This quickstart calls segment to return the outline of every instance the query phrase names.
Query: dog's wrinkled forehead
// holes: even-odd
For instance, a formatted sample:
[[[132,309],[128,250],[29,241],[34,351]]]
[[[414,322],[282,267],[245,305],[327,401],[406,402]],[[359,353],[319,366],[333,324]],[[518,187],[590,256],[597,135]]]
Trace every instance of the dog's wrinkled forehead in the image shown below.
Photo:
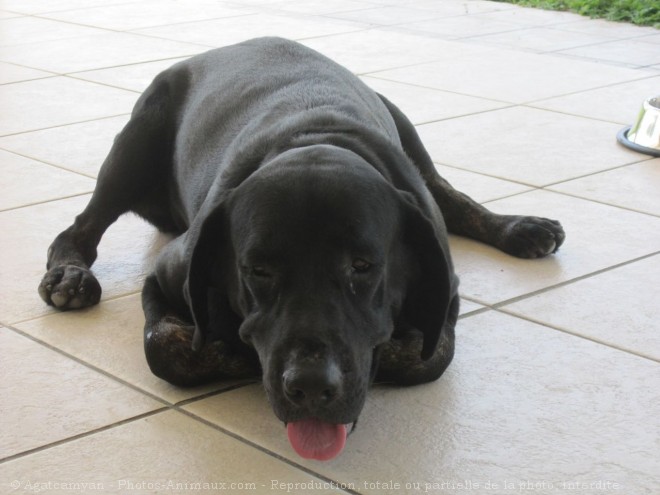
[[[394,191],[379,174],[368,165],[352,157],[350,161],[343,154],[300,153],[304,156],[283,156],[280,163],[274,163],[258,171],[237,189],[231,216],[231,225],[240,249],[248,249],[253,244],[274,248],[279,245],[291,246],[291,238],[308,245],[321,243],[334,244],[350,243],[358,248],[363,243],[365,249],[374,248],[373,243],[387,244],[394,233],[397,223],[397,203]]]

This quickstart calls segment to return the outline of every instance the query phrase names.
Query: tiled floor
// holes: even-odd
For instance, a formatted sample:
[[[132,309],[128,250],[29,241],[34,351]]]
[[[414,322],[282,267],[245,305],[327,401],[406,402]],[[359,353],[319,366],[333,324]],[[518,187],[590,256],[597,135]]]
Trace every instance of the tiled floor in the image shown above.
[[[0,5],[0,383],[0,493],[51,492],[186,493],[204,491],[271,493],[585,493],[660,494],[660,160],[619,147],[614,137],[619,129],[633,120],[643,99],[660,93],[660,36],[656,30],[478,0],[234,0],[1,0]],[[143,358],[140,287],[157,251],[168,240],[135,217],[122,218],[104,237],[95,271],[105,290],[102,304],[89,310],[58,314],[41,303],[36,291],[50,241],[87,202],[101,161],[139,94],[157,72],[183,57],[266,33],[296,39],[338,60],[401,106],[417,126],[442,175],[496,211],[535,214],[561,219],[567,231],[567,242],[555,256],[535,261],[518,260],[466,239],[451,239],[464,302],[454,363],[437,383],[406,389],[375,387],[343,455],[327,463],[300,460],[292,451],[258,384],[224,383],[192,390],[177,389],[151,375]]]

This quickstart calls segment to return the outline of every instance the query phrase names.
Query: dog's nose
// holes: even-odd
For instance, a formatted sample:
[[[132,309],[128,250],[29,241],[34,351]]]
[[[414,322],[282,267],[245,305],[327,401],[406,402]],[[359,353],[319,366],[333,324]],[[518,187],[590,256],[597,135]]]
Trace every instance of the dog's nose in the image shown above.
[[[327,405],[334,401],[341,393],[341,372],[335,363],[311,363],[304,365],[293,366],[284,371],[282,378],[284,392],[288,400],[297,406],[314,408]]]

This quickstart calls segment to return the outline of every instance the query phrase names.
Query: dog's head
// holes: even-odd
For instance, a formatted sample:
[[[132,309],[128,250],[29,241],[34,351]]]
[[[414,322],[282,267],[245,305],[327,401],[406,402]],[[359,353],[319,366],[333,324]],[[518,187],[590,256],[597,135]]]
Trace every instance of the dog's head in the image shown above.
[[[356,154],[330,146],[316,146],[288,151],[254,173],[219,201],[203,226],[192,257],[188,282],[189,300],[196,325],[195,346],[210,335],[208,286],[223,294],[241,322],[238,331],[241,340],[255,349],[263,370],[263,383],[276,416],[288,425],[290,442],[300,455],[322,459],[332,458],[342,449],[349,426],[357,421],[377,365],[377,348],[390,339],[396,325],[402,322],[419,330],[423,336],[422,359],[430,358],[436,348],[450,303],[453,273],[437,227],[412,194],[399,190]]]

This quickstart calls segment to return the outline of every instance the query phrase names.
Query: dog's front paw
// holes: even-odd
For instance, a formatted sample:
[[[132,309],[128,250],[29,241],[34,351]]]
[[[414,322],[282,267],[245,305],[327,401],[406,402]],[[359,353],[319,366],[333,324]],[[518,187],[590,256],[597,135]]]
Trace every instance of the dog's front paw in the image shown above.
[[[561,224],[557,221],[539,217],[521,216],[506,217],[507,222],[503,230],[501,247],[504,252],[522,258],[540,258],[556,252],[565,240],[565,234]]]
[[[183,387],[197,386],[212,381],[224,378],[249,378],[258,377],[260,373],[258,367],[254,361],[244,355],[235,352],[224,342],[219,340],[208,342],[198,351],[193,351],[192,342],[195,329],[194,325],[185,322],[173,316],[167,316],[155,323],[147,322],[145,328],[145,338],[144,343],[146,359],[152,373],[172,384]]]
[[[39,295],[48,304],[62,310],[77,309],[97,304],[100,300],[102,291],[99,283],[93,274],[88,269],[73,265],[62,265],[51,268],[44,276],[38,288]]]

